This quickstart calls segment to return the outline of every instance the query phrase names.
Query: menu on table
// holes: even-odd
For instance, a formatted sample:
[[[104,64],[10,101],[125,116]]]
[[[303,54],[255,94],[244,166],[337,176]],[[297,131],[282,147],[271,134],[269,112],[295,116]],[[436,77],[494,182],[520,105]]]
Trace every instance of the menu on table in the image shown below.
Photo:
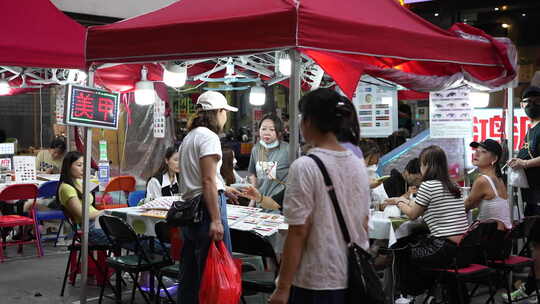
[[[263,236],[269,236],[279,231],[280,226],[284,223],[284,216],[277,214],[273,214],[262,212],[260,208],[245,207],[239,206],[234,206],[234,208],[228,208],[228,216],[230,228],[239,230],[250,231],[254,231]]]
[[[160,197],[153,200],[144,204],[140,207],[147,210],[169,210],[173,203],[174,202],[180,200],[180,196],[163,196],[165,197]]]

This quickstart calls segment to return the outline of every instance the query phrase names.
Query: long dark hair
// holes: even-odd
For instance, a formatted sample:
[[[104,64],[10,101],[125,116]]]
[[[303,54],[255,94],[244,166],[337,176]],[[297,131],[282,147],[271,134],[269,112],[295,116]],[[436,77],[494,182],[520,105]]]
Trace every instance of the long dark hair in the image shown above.
[[[258,125],[258,130],[260,130],[263,122],[266,120],[270,120],[273,122],[275,131],[277,136],[277,140],[282,140],[282,136],[284,131],[283,126],[282,120],[275,114],[271,113],[273,114],[268,114],[263,117],[260,121]]]
[[[218,111],[222,111],[224,109],[216,110],[202,110],[202,106],[197,106],[197,111],[191,119],[188,125],[188,132],[198,127],[205,127],[217,134],[222,131],[218,123],[217,115]]]
[[[332,133],[338,136],[338,134],[344,130],[351,130],[353,121],[356,117],[354,108],[349,100],[344,98],[335,91],[330,89],[321,88],[310,92],[303,96],[299,102],[299,112],[303,115],[303,119],[308,120],[322,133]]]
[[[224,180],[227,186],[235,183],[234,168],[234,155],[233,151],[230,147],[226,146],[222,146],[222,165],[220,171],[220,173]]]
[[[68,184],[74,188],[77,192],[78,197],[82,202],[83,195],[81,191],[75,186],[75,178],[71,174],[71,170],[72,164],[82,157],[83,157],[83,154],[77,151],[69,151],[64,157],[61,170],[56,196],[58,200],[60,199],[59,192],[60,187],[62,183]]]
[[[168,161],[174,154],[174,153],[178,151],[178,149],[176,146],[172,146],[167,148],[161,165],[160,164],[160,168],[152,175],[152,177],[156,176],[160,176],[168,172],[168,165],[166,161],[167,160]]]
[[[442,183],[444,188],[454,195],[455,198],[461,198],[461,192],[457,185],[451,181],[448,171],[447,157],[444,151],[438,146],[433,145],[425,148],[420,154],[420,163],[427,167],[427,171],[423,175],[422,181],[437,180]]]

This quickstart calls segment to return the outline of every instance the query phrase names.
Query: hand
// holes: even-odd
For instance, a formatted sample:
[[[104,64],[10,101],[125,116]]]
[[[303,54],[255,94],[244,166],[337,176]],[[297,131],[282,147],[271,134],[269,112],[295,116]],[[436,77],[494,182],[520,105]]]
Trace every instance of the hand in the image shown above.
[[[261,198],[261,195],[259,191],[253,186],[250,186],[243,188],[241,194],[240,192],[240,196],[245,197],[245,198],[259,202]]]
[[[53,168],[49,168],[47,169],[46,169],[45,173],[48,174],[53,174],[54,170]]]
[[[507,162],[508,166],[514,169],[518,169],[527,167],[527,161],[522,159],[517,158],[513,158]]]
[[[388,205],[397,205],[398,203],[401,199],[400,197],[395,197],[393,198],[389,198],[384,200],[383,204]]]
[[[379,179],[374,179],[370,181],[370,189],[372,189],[376,188],[382,184],[383,182],[383,180]]]
[[[278,288],[274,290],[274,291],[270,297],[268,303],[271,304],[287,304],[290,294],[290,289],[286,289],[280,288],[278,286]]]
[[[241,194],[239,191],[232,187],[225,186],[225,196],[227,196],[228,197],[230,202],[237,205],[239,204],[238,199],[238,198]]]
[[[213,241],[219,241],[223,239],[224,231],[223,224],[222,226],[221,220],[218,220],[210,222],[209,235],[211,237]]]

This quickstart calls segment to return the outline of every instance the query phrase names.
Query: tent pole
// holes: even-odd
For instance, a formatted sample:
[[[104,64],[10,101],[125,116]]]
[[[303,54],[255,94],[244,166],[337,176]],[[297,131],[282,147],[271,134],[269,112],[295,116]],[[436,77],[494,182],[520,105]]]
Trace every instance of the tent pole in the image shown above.
[[[289,163],[291,164],[298,157],[299,145],[299,131],[298,110],[298,103],[300,98],[301,88],[301,56],[297,49],[291,49],[288,51],[291,62],[291,71],[289,91]]]
[[[507,97],[507,104],[506,123],[507,145],[508,151],[508,158],[510,159],[514,157],[514,127],[513,129],[514,122],[513,117],[514,119],[514,112],[513,87],[509,87],[506,89]],[[512,222],[514,219],[514,215],[513,208],[514,204],[513,195],[513,187],[509,185],[507,187],[508,196],[509,200],[510,216]]]
[[[81,256],[81,283],[80,304],[87,304],[87,285],[88,263],[88,243],[89,221],[89,207],[90,203],[88,200],[90,189],[89,187],[91,163],[92,139],[92,128],[84,127],[85,133],[84,169],[83,182],[83,202],[84,202],[82,210],[82,233]],[[94,68],[90,67],[88,75],[88,84],[91,88],[94,83]]]

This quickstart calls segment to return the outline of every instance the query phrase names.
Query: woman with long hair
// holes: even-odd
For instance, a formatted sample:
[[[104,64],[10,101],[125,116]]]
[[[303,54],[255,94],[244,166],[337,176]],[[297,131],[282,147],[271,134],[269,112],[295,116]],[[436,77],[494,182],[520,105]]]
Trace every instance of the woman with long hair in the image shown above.
[[[149,180],[147,184],[147,192],[146,197],[152,199],[164,196],[177,196],[181,193],[179,185],[180,176],[179,161],[179,154],[176,147],[173,146],[166,149],[165,155],[162,163],[160,167]]]
[[[230,235],[227,221],[226,202],[224,192],[229,192],[235,195],[240,194],[236,190],[225,186],[219,174],[222,163],[222,153],[219,135],[226,124],[228,111],[236,112],[237,108],[229,106],[225,97],[220,92],[208,91],[199,96],[197,103],[197,112],[188,125],[188,133],[184,139],[180,148],[180,177],[183,199],[188,200],[201,195],[204,202],[203,220],[199,223],[183,227],[182,231],[184,240],[182,255],[182,282],[177,302],[187,304],[198,303],[199,288],[209,247],[212,241],[218,241],[223,240],[229,251],[231,250]]]
[[[422,216],[429,229],[429,235],[418,235],[410,237],[408,241],[415,244],[414,251],[421,253],[402,257],[398,266],[406,279],[400,281],[401,286],[407,291],[429,289],[434,279],[433,274],[419,270],[428,267],[449,267],[456,255],[457,247],[468,227],[468,223],[465,211],[465,207],[459,187],[451,181],[448,171],[448,166],[446,154],[440,147],[433,145],[422,150],[420,157],[420,168],[422,175],[422,182],[417,192],[415,199],[411,201],[406,198],[400,198],[396,200],[387,200],[388,204],[396,204],[400,210],[412,220]],[[457,287],[451,284],[447,287],[453,291],[449,293],[451,303],[456,303],[458,294],[455,289]]]
[[[82,182],[84,171],[84,159],[82,154],[77,151],[71,151],[66,154],[63,159],[60,178],[56,196],[63,207],[66,214],[74,223],[80,225],[82,221],[83,195]],[[95,220],[103,211],[99,211],[92,206],[93,196],[89,194],[88,198],[89,202],[89,226],[88,239],[90,244],[109,244],[108,240],[103,230],[95,227]]]
[[[264,115],[259,124],[259,140],[254,146],[251,153],[248,169],[250,182],[255,186],[262,195],[272,197],[282,197],[285,190],[289,168],[288,144],[282,140],[283,130],[281,119],[274,114]],[[260,206],[260,202],[258,202],[257,206]]]
[[[302,156],[292,164],[284,200],[283,211],[289,228],[284,247],[279,275],[276,283],[277,287],[270,299],[270,304],[299,303],[330,303],[335,304],[346,303],[348,265],[347,260],[347,247],[329,194],[321,172],[314,160],[307,156]],[[368,245],[369,191],[368,179],[364,163],[350,151],[343,147],[337,139],[337,135],[341,130],[350,128],[349,121],[353,114],[338,93],[329,89],[317,89],[307,94],[300,100],[299,109],[302,116],[301,129],[304,139],[314,147],[309,152],[322,160],[333,183],[335,193],[352,241],[366,249]]]
[[[481,176],[477,177],[465,202],[466,210],[477,208],[480,210],[477,220],[482,221],[491,220],[495,220],[505,225],[499,229],[511,229],[512,225],[508,205],[507,189],[505,184],[502,179],[502,175],[499,164],[499,161],[502,155],[502,148],[495,140],[487,139],[482,142],[473,142],[469,145],[476,149],[473,155],[472,165],[476,165]]]

